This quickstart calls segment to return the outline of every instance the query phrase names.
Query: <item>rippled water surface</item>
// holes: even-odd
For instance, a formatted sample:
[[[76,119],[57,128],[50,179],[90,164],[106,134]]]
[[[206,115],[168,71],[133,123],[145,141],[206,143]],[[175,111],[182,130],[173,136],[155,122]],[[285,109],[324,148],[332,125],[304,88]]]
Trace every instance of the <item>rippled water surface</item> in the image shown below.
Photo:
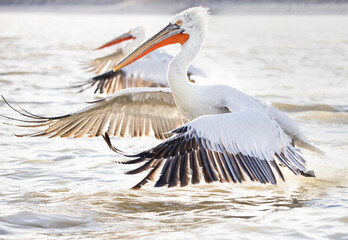
[[[322,156],[309,152],[304,152],[310,168],[315,170],[318,178],[312,179],[286,174],[287,182],[272,186],[249,183],[232,185],[219,184],[192,186],[181,189],[154,188],[149,184],[139,191],[129,190],[142,176],[124,176],[128,166],[114,164],[120,157],[111,152],[101,138],[81,139],[16,138],[11,133],[23,133],[21,129],[4,124],[0,124],[0,239],[39,239],[73,238],[182,239],[252,239],[264,237],[270,239],[348,239],[348,27],[348,16],[212,16],[205,44],[195,63],[206,71],[212,81],[231,85],[272,104],[288,113],[298,124],[314,144],[327,154]],[[89,93],[78,93],[71,86],[92,76],[81,68],[81,63],[97,56],[91,49],[125,31],[131,26],[143,24],[151,27],[150,34],[160,29],[167,24],[171,16],[128,15],[68,14],[0,12],[0,93],[35,113],[47,115],[65,114],[79,109],[94,97]],[[114,139],[115,144],[130,151],[138,151],[152,146],[159,141],[152,139]],[[0,101],[1,114],[16,116],[13,111]],[[178,48],[174,45],[167,50],[175,54]]]

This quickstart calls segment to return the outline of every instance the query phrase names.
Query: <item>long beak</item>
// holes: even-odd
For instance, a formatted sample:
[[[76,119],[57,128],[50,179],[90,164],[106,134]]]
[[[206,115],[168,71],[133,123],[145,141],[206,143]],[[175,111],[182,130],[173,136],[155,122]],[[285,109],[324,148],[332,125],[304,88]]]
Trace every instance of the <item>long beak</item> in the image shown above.
[[[102,49],[106,47],[108,47],[121,42],[128,40],[134,39],[136,38],[129,33],[131,32],[127,32],[127,33],[120,35],[122,36],[117,37],[110,41],[97,48],[93,49],[93,51],[96,50]]]
[[[188,40],[189,36],[188,34],[183,33],[184,29],[181,29],[177,24],[170,24],[163,29],[155,35],[141,45],[132,52],[125,58],[115,66],[113,67],[113,71],[117,72],[116,71],[130,64],[151,52],[161,47],[172,44],[178,43],[183,44]]]

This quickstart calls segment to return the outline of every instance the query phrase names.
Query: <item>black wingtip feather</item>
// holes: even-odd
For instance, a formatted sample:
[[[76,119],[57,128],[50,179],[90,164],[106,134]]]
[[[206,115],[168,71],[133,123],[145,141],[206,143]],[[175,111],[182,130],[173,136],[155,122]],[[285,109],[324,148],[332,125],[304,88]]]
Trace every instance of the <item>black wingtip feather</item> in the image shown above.
[[[111,142],[110,138],[107,132],[105,132],[102,136],[105,141],[110,149],[115,152],[119,154],[124,155],[124,152],[123,151],[119,149],[114,146],[113,145]]]

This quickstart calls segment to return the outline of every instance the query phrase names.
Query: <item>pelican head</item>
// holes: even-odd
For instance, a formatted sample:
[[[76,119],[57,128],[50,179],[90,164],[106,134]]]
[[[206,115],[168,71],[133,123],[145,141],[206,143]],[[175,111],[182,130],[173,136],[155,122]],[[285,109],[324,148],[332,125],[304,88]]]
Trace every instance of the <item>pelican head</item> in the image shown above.
[[[128,32],[133,37],[136,39],[139,39],[144,40],[146,33],[146,28],[142,26],[138,26],[133,28]]]
[[[132,40],[136,41],[140,43],[145,37],[146,30],[145,28],[141,26],[138,26],[133,28],[127,32],[115,38],[99,47],[93,50],[97,50],[117,44],[123,42],[123,41]]]
[[[179,25],[181,29],[184,29],[184,32],[189,35],[195,34],[206,31],[207,22],[209,18],[209,15],[208,8],[200,7],[194,7],[183,11],[175,16],[170,22],[170,24],[175,24]]]
[[[208,17],[209,16],[208,9],[203,7],[194,7],[186,10],[176,15],[165,28],[160,31],[152,37],[137,48],[124,59],[115,66],[114,66],[113,70],[116,71],[128,65],[151,52],[159,48],[167,45],[179,43],[183,46],[189,38],[199,36],[203,39],[205,34]]]

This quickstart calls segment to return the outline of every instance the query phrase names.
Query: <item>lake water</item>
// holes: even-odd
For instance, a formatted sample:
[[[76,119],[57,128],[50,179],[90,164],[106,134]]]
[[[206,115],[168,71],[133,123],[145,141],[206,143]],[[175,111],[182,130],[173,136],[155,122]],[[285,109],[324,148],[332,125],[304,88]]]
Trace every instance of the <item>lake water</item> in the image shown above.
[[[129,166],[114,164],[120,158],[108,149],[102,138],[64,139],[30,138],[16,138],[11,134],[31,131],[0,123],[0,239],[108,239],[112,238],[135,239],[262,239],[348,239],[348,27],[348,16],[264,15],[221,15],[211,17],[206,40],[203,49],[194,63],[205,70],[213,82],[228,84],[279,107],[295,120],[313,144],[327,154],[323,156],[304,151],[310,169],[316,171],[317,179],[298,177],[286,173],[286,182],[274,186],[251,183],[239,184],[205,184],[183,188],[154,188],[149,184],[139,191],[129,190],[140,179],[141,175],[129,176],[123,175]],[[0,12],[0,93],[34,113],[51,116],[69,113],[84,107],[94,97],[89,93],[79,93],[70,86],[94,76],[81,68],[81,63],[109,52],[93,53],[91,49],[137,25],[151,26],[150,35],[168,24],[171,16],[161,15],[71,14],[59,13]],[[131,152],[143,150],[159,142],[154,139],[113,139],[114,144]],[[13,117],[18,116],[1,101],[0,113]],[[172,46],[167,50],[173,54],[178,50],[178,46]]]

